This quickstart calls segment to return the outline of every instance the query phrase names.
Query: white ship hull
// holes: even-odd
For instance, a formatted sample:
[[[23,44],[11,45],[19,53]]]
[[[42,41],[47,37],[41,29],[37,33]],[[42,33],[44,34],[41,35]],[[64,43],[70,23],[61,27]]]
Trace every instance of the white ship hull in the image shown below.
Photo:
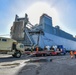
[[[60,45],[64,45],[62,46],[67,50],[76,50],[76,41],[74,41],[64,38],[54,35],[47,33],[43,34],[45,35],[40,35],[39,38],[39,46],[43,48],[46,46]],[[38,40],[38,35],[34,35],[32,36],[35,42],[36,45]]]

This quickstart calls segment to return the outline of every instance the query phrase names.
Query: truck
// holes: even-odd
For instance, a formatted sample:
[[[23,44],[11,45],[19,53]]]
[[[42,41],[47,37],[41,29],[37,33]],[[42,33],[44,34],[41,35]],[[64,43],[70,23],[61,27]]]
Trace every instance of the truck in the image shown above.
[[[13,57],[20,58],[23,53],[24,55],[24,45],[22,43],[18,43],[16,40],[9,38],[4,37],[0,37],[0,54],[9,54],[13,56]]]
[[[66,53],[66,49],[62,46],[64,45],[57,45],[57,48],[60,49],[61,53],[61,54],[65,55]]]

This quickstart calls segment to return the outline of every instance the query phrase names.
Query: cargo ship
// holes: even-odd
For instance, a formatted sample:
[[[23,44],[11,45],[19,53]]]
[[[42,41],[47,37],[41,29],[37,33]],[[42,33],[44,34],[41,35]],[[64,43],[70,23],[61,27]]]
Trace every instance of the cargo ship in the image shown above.
[[[13,22],[13,26],[11,28],[11,33],[10,31],[11,37],[12,38],[18,41],[19,42],[23,43],[25,46],[30,46],[30,47],[34,46],[38,46],[42,48],[44,48],[46,46],[51,46],[49,47],[57,45],[63,45],[66,50],[76,50],[76,38],[72,35],[60,29],[60,27],[58,25],[54,27],[52,23],[52,17],[51,17],[44,13],[44,15],[43,13],[41,17],[40,15],[40,19],[39,24],[33,25],[29,22],[28,16],[29,15],[25,14],[25,17],[21,18],[17,15],[15,17],[15,21]]]

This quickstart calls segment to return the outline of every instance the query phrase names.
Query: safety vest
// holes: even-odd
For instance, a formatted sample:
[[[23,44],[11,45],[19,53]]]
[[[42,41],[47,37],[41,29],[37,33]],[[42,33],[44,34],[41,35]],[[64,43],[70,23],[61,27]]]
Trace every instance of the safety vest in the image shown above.
[[[39,50],[37,46],[36,49],[37,53]]]
[[[74,55],[73,50],[72,52],[71,50],[70,55]]]
[[[76,51],[74,51],[74,54],[76,54]]]

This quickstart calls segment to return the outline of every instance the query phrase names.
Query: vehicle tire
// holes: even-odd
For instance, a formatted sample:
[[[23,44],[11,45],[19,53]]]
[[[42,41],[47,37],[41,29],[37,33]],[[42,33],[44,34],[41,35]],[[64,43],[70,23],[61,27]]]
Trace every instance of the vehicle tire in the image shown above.
[[[44,55],[47,56],[47,54]]]
[[[12,56],[15,57],[16,57],[14,53]]]
[[[36,57],[38,57],[38,54],[35,54]]]
[[[66,53],[63,54],[66,55]]]
[[[43,56],[47,56],[47,54],[43,54]]]
[[[20,58],[21,56],[21,52],[19,51],[18,50],[15,54],[16,59],[17,58]]]
[[[52,56],[52,54],[50,52],[50,56]]]

